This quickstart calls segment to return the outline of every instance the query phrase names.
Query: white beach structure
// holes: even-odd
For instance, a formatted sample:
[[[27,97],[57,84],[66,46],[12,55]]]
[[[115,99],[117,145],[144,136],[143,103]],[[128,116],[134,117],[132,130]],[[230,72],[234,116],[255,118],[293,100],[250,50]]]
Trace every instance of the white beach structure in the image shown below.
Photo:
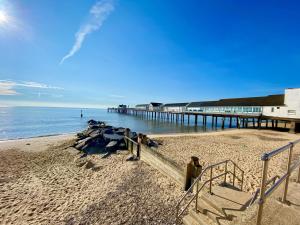
[[[271,95],[259,97],[237,98],[222,99],[215,101],[192,102],[186,106],[188,112],[201,112],[227,114],[252,114],[264,116],[268,117],[272,117],[275,119],[300,119],[300,88],[289,88],[291,89],[286,89],[284,94],[276,95]]]
[[[300,119],[300,88],[288,88],[290,89],[285,89],[284,100],[283,105],[271,106],[267,106],[263,107],[262,111],[262,115],[264,116],[268,116],[282,118],[289,118]]]
[[[168,104],[164,104],[163,107],[163,111],[166,112],[185,112],[186,110],[186,108],[189,103],[166,103]]]

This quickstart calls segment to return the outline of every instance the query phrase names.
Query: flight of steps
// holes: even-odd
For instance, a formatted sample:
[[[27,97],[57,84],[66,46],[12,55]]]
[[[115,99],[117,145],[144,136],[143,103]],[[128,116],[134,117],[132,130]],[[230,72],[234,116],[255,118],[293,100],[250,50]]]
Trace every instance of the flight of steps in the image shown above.
[[[217,224],[220,225],[237,224],[237,222],[241,217],[243,212],[246,208],[247,204],[251,198],[251,194],[237,190],[233,188],[227,187],[217,186],[213,188],[213,193],[212,195],[206,192],[201,195],[198,200],[198,208],[197,213],[194,208],[190,210],[188,215],[183,218],[183,223],[186,225],[213,225]]]

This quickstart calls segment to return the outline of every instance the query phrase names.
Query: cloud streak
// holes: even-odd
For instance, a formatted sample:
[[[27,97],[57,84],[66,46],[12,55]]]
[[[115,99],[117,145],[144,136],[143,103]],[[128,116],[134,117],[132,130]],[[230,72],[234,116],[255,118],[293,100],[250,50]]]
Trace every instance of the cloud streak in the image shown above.
[[[114,9],[114,4],[113,0],[103,0],[95,3],[92,7],[89,12],[89,17],[86,23],[83,24],[75,35],[75,42],[73,46],[69,52],[61,59],[60,64],[60,65],[64,63],[65,60],[71,57],[78,51],[79,51],[87,35],[93,32],[98,30],[102,25],[105,20],[110,14]]]
[[[0,80],[0,95],[16,95],[20,94],[14,89],[17,87],[33,88],[46,89],[50,89],[63,90],[63,88],[54,86],[48,85],[41,83],[31,81],[27,81],[17,82],[9,80]]]

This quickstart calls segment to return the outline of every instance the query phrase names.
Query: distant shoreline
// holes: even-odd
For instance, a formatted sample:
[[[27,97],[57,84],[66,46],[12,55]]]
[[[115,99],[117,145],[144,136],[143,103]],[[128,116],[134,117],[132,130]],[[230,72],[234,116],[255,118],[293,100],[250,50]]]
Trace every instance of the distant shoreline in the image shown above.
[[[72,132],[68,133],[63,133],[57,134],[41,135],[37,136],[25,137],[18,138],[8,139],[0,139],[0,145],[3,142],[15,141],[24,140],[29,140],[39,138],[55,137],[68,136],[75,135],[78,133],[76,132]]]

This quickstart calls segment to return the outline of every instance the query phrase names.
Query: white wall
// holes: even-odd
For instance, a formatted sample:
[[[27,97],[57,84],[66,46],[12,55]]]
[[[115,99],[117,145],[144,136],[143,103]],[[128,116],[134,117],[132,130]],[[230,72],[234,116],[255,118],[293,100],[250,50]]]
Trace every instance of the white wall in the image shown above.
[[[286,89],[285,92],[284,102],[285,106],[263,107],[263,115],[270,116],[288,118],[300,118],[300,88],[296,88],[294,89]],[[273,112],[272,110],[273,107]]]
[[[178,107],[163,107],[164,111],[167,112],[181,112],[185,111],[185,107],[180,107],[176,106]]]

